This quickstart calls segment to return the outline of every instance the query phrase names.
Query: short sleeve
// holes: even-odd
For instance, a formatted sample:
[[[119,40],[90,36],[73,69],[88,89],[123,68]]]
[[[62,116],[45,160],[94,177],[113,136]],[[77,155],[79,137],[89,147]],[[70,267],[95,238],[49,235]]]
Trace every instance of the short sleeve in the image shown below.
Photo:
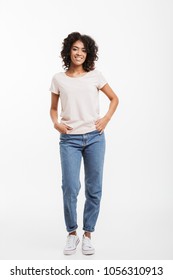
[[[56,73],[52,78],[51,84],[49,90],[50,91],[58,95],[60,94],[60,92],[57,79],[56,77]]]
[[[97,84],[98,89],[101,89],[107,82],[107,81],[103,75],[99,70],[98,73],[98,86]]]

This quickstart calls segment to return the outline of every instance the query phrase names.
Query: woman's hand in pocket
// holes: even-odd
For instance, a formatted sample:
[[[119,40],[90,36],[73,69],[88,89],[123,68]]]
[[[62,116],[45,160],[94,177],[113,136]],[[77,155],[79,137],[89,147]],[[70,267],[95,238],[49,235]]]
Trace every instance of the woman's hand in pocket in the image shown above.
[[[67,134],[68,132],[69,131],[73,129],[73,128],[69,126],[62,123],[55,122],[57,123],[54,124],[54,128],[60,132],[60,133]]]
[[[103,132],[105,128],[109,121],[110,120],[106,117],[104,117],[99,119],[95,122],[96,128],[101,134]]]

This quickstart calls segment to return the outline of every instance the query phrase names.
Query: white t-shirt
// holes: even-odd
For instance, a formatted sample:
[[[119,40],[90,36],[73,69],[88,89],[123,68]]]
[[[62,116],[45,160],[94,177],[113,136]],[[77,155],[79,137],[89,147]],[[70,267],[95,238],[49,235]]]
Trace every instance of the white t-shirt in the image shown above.
[[[68,134],[82,134],[90,132],[96,129],[95,125],[95,121],[100,118],[99,113],[99,91],[107,82],[100,71],[96,70],[93,70],[88,72],[82,76],[76,77],[71,77],[67,76],[65,72],[61,72],[54,74],[49,90],[54,93],[60,95],[61,105],[61,123],[68,125],[74,129],[69,130]]]

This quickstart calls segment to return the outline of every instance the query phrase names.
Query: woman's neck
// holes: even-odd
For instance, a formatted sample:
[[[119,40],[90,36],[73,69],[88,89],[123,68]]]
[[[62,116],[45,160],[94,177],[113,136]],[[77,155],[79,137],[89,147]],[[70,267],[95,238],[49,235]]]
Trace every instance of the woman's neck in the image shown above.
[[[67,73],[71,75],[77,76],[75,75],[80,75],[86,72],[83,68],[82,66],[70,66],[70,68],[65,72]]]

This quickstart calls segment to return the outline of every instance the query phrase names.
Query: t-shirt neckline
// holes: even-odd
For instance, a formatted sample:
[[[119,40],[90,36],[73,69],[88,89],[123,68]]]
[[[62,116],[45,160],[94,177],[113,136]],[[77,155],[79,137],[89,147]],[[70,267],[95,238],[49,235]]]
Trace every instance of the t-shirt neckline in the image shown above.
[[[82,78],[88,75],[91,71],[87,71],[89,72],[85,72],[83,75],[79,76],[76,76],[72,77],[67,75],[66,72],[61,72],[63,73],[65,77],[73,79]]]

